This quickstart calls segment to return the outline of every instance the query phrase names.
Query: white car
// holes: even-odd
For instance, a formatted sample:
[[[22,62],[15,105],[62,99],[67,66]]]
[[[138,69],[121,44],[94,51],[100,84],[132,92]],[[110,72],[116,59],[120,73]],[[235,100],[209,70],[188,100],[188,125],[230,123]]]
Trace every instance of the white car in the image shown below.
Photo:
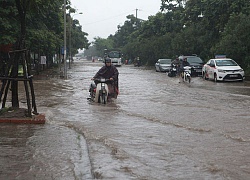
[[[233,60],[229,58],[219,58],[217,59],[211,59],[203,66],[202,71],[202,77],[205,79],[211,79],[215,81],[242,81],[245,79],[244,70]]]

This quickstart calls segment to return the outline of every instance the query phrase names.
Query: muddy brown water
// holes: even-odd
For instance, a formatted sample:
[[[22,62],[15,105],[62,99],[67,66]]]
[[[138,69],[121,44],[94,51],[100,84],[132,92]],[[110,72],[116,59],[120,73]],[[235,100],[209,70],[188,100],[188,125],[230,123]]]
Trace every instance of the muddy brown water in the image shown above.
[[[117,99],[106,105],[100,105],[87,101],[89,84],[96,71],[103,65],[99,62],[94,63],[84,60],[77,60],[68,71],[68,79],[52,78],[43,78],[34,80],[35,91],[38,111],[46,114],[47,121],[45,125],[18,125],[0,124],[0,179],[122,179],[165,180],[188,179],[250,179],[250,87],[248,82],[224,83],[215,83],[211,81],[205,81],[199,77],[193,78],[191,84],[179,83],[177,78],[167,77],[166,73],[158,73],[153,69],[148,69],[126,65],[118,68],[120,75],[120,94]]]

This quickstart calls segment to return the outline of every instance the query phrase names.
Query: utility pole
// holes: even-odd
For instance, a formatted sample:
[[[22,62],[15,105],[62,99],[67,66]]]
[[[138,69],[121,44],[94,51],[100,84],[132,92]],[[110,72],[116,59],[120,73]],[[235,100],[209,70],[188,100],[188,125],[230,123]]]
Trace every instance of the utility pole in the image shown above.
[[[138,9],[136,7],[136,28],[138,24],[137,15]]]
[[[64,53],[63,57],[64,55],[64,79],[67,79],[67,69],[66,54],[66,0],[64,0],[64,48],[63,49]]]
[[[70,21],[69,28],[69,69],[71,69],[71,55],[72,57],[71,52],[71,40],[72,42],[71,37],[72,31],[71,33],[72,29],[71,31],[72,26],[71,28],[72,24],[72,21],[71,16],[69,11],[69,23]]]

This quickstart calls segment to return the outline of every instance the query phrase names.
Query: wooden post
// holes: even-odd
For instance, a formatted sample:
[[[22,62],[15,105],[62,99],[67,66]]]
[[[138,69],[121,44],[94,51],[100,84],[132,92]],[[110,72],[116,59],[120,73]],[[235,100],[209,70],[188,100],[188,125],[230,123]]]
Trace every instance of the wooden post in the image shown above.
[[[25,49],[22,50],[10,51],[10,53],[14,53],[14,55],[10,60],[6,71],[4,76],[0,78],[3,81],[0,93],[0,103],[1,101],[3,93],[5,95],[4,96],[2,104],[2,108],[5,108],[6,101],[10,84],[15,84],[16,82],[17,87],[16,86],[12,86],[12,88],[17,88],[17,91],[18,89],[18,82],[23,80],[26,94],[27,105],[28,111],[28,116],[32,117],[32,108],[34,108],[34,113],[37,114],[37,109],[35,101],[35,96],[32,78],[34,78],[33,77],[30,72],[31,72],[30,61],[30,52]],[[23,76],[17,75],[17,77],[14,71],[19,67],[19,62],[21,66],[22,65],[23,72]],[[30,101],[30,97],[29,88],[31,92],[31,98],[32,98]],[[31,107],[31,102],[32,100],[32,105]],[[14,69],[13,70],[14,65],[15,67]],[[28,83],[29,81],[29,85],[28,87]],[[15,58],[15,60],[13,59],[12,58]]]

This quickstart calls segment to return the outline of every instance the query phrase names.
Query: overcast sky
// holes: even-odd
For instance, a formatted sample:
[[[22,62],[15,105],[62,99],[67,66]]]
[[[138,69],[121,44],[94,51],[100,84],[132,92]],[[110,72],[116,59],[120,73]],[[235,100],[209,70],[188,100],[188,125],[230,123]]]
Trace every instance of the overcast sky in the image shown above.
[[[114,35],[117,30],[117,25],[123,25],[126,20],[127,20],[126,16],[132,14],[136,15],[136,9],[138,9],[137,13],[137,17],[146,21],[150,15],[155,15],[160,9],[161,4],[161,0],[71,0],[72,7],[78,10],[73,17],[74,19],[78,19],[81,25],[84,32],[88,33],[88,39],[91,43],[95,37],[107,38],[110,34]],[[84,14],[78,14],[82,12]]]

